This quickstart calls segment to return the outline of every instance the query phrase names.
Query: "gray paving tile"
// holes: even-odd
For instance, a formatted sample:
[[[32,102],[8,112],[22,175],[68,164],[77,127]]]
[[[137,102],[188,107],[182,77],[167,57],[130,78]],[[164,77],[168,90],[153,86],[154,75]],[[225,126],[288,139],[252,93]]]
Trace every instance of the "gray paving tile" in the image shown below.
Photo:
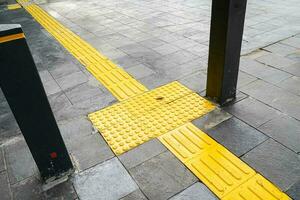
[[[11,198],[11,194],[8,180],[6,172],[1,172],[0,175],[0,183],[1,199],[4,200],[10,200]]]
[[[286,58],[290,59],[296,62],[300,62],[300,51],[299,50],[286,56]]]
[[[198,180],[179,160],[178,160],[168,151],[167,151],[129,170],[133,177],[145,195],[151,200],[155,200],[166,199],[172,196],[186,188]]]
[[[241,87],[241,91],[267,104],[281,111],[282,112],[287,114],[298,119],[299,121],[300,117],[300,100],[299,96],[297,96],[288,92],[283,89],[277,87],[260,80],[258,80],[242,88]]]
[[[283,115],[282,115],[258,127],[258,129],[275,140],[284,145],[288,147],[297,153],[300,152],[300,123],[299,121],[287,116]]]
[[[4,153],[2,149],[2,147],[0,147],[0,172],[4,171],[6,168],[4,160]]]
[[[73,104],[84,101],[95,96],[98,96],[103,94],[103,93],[98,82],[95,81],[97,80],[91,80],[89,81],[72,88],[65,91],[65,93],[68,98],[72,103]]]
[[[281,82],[277,84],[278,86],[291,92],[295,94],[300,96],[300,77],[294,76]]]
[[[256,60],[264,64],[272,66],[279,69],[287,67],[295,63],[295,61],[291,60],[281,56],[274,54],[267,54],[269,55],[265,55],[258,58]]]
[[[119,158],[120,160],[127,169],[130,169],[152,158],[153,157],[158,155],[167,150],[159,141],[159,140],[155,138],[125,153],[119,156]]]
[[[175,46],[171,44],[164,44],[164,45],[153,48],[155,51],[164,56],[165,55],[166,55],[176,52],[180,50],[180,48]]]
[[[57,93],[48,97],[48,100],[52,109],[52,110],[54,113],[55,114],[60,111],[64,108],[71,106],[71,102],[68,99],[64,93],[60,92],[58,93]]]
[[[137,190],[124,197],[119,200],[147,200],[147,199],[143,193],[139,190]]]
[[[167,43],[157,38],[152,38],[154,39],[149,39],[139,42],[140,44],[148,48],[155,48],[166,44]]]
[[[300,77],[300,62],[298,62],[294,64],[284,68],[283,70],[292,74],[296,76]]]
[[[153,74],[156,72],[150,69],[150,68],[143,64],[139,64],[137,65],[136,65],[132,67],[127,68],[126,71],[127,72],[132,75],[135,79],[139,79]]]
[[[115,156],[114,155],[104,140],[100,135],[96,133],[96,134],[79,138],[77,138],[71,141],[71,153],[75,159],[79,166],[79,170],[82,171],[111,158]]]
[[[297,48],[289,46],[285,44],[280,43],[277,43],[273,44],[263,48],[263,49],[279,55],[284,56],[288,55],[295,52],[296,50],[297,52]]]
[[[2,139],[12,137],[18,135],[20,132],[18,125],[12,113],[10,112],[8,113],[7,113],[0,115],[0,122],[1,126],[0,127],[0,139]]]
[[[245,99],[234,104],[224,108],[225,110],[250,125],[254,127],[257,127],[274,118],[277,116],[279,116],[280,112],[250,97]]]
[[[227,148],[233,153],[238,156],[240,156],[246,153],[257,146],[258,145],[268,139],[268,137],[263,134],[245,123],[241,121],[236,118],[232,117],[232,118],[225,121],[216,126],[209,130],[207,130],[208,134],[221,144],[225,146]]]
[[[36,177],[32,177],[25,180],[20,183],[14,185],[13,184],[11,188],[13,195],[13,199],[18,200],[40,200],[44,198],[44,196],[42,193],[42,189],[40,179],[39,181]]]
[[[210,129],[227,120],[231,118],[232,116],[232,115],[219,108],[215,108],[214,110],[203,116],[199,118],[192,121],[192,123],[202,130],[205,131]]]
[[[66,90],[67,89],[83,83],[88,81],[87,77],[86,76],[83,72],[79,71],[80,72],[75,72],[70,74],[57,79],[56,80],[60,87],[64,90]]]
[[[254,76],[269,82],[272,83],[278,83],[292,76],[290,74],[280,70],[267,66],[256,61],[248,58],[242,58],[241,61],[240,66],[240,70]]]
[[[200,92],[206,89],[206,75],[202,72],[200,71],[196,73],[191,74],[193,75],[186,76],[181,79],[179,79],[179,82],[183,84],[189,88],[190,89],[196,92]]]
[[[61,92],[61,89],[54,79],[51,79],[51,80],[44,82],[43,81],[43,86],[45,91],[47,95],[51,95],[56,93]]]
[[[39,75],[43,83],[54,79],[52,77],[48,70],[41,70],[43,71],[39,71]]]
[[[71,181],[70,180],[66,182],[64,182],[44,192],[44,194],[45,198],[50,200],[51,199],[56,200],[60,199],[62,200],[64,199],[69,200],[73,200],[77,198],[77,195],[75,190],[73,186]]]
[[[69,74],[80,71],[80,68],[74,63],[70,61],[68,61],[61,63],[57,64],[50,69],[49,71],[52,76],[56,79],[60,78]]]
[[[285,40],[281,41],[281,43],[286,44],[293,47],[300,49],[300,38],[296,37],[291,37]]]
[[[113,200],[121,198],[129,194],[138,189],[137,185],[135,183],[128,173],[116,157],[112,159],[105,162],[76,175],[74,179],[74,186],[77,193],[80,199],[91,200],[98,199],[109,200]]]
[[[27,178],[32,176],[37,173],[37,168],[30,151],[26,143],[23,138],[19,138],[17,139],[12,143],[11,143],[4,147],[5,158],[7,167],[8,175],[11,184],[14,184]]]
[[[197,182],[173,197],[169,199],[172,200],[210,200],[217,200],[218,198],[203,184],[199,182]]]
[[[178,51],[174,53],[169,54],[163,57],[162,59],[170,61],[180,65],[181,64],[187,63],[188,62],[197,58],[197,56],[185,50],[182,50]]]
[[[285,191],[297,181],[299,180],[300,176],[300,160],[298,156],[293,152],[271,139],[268,140],[257,147],[242,157],[242,159],[246,162],[252,167],[280,188]]]
[[[287,190],[287,194],[292,198],[295,200],[300,199],[300,180],[297,182]]]
[[[251,75],[241,71],[239,71],[238,78],[237,87],[238,89],[256,80],[257,80],[257,78]]]

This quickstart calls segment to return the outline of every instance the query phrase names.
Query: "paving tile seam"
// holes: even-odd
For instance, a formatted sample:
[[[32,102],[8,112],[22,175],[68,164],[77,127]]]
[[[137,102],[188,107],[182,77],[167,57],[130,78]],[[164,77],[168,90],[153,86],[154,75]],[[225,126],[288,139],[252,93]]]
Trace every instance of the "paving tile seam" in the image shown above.
[[[160,136],[158,138],[173,154],[197,176],[218,198],[227,200],[232,199],[232,200],[241,199],[266,199],[270,200],[283,199],[290,199],[289,197],[273,184],[250,167],[229,151],[227,149],[191,123],[187,123],[182,126],[174,130]],[[166,137],[172,135],[179,135],[188,130],[198,136],[198,139],[202,137],[202,141],[197,141],[198,146],[203,146],[192,153],[187,158],[181,157],[179,152],[192,147],[195,146],[194,140],[190,140],[190,144],[184,143],[188,140],[174,140],[173,142],[182,143],[172,145],[166,141]]]
[[[61,24],[55,19],[38,6],[32,3],[27,5],[22,1],[19,1],[23,6],[33,17],[38,22],[58,41],[80,62],[84,65],[89,72],[100,82],[119,100],[124,100],[139,94],[143,93],[149,90],[125,71],[121,68],[117,66],[113,63],[106,57],[101,54],[97,50],[74,33],[65,27]]]
[[[257,194],[256,190],[259,185],[263,189],[264,195],[271,194],[273,199],[289,199],[289,197],[283,193],[275,186],[269,182],[232,154],[225,148],[212,139],[202,131],[202,136],[213,141],[205,141],[199,135],[198,139],[202,139],[207,146],[200,147],[201,152],[197,152],[197,148],[191,149],[190,145],[196,147],[198,145],[192,140],[198,137],[190,139],[184,131],[178,131],[179,134],[176,139],[173,134],[169,137],[174,137],[174,141],[180,143],[182,139],[186,142],[186,151],[189,155],[184,156],[183,150],[177,149],[183,147],[179,145],[166,144],[166,140],[162,139],[174,131],[182,127],[188,126],[189,131],[201,131],[189,122],[194,118],[188,118],[188,120],[172,126],[172,129],[164,133],[155,136],[180,160],[201,180],[221,199],[235,199],[239,198],[244,199],[253,198],[253,196],[246,196],[242,192],[243,190],[250,191],[259,198],[261,194]],[[108,77],[108,80],[100,80],[98,76],[103,77],[108,71],[119,68],[98,53],[96,50],[76,35],[64,27],[39,7],[33,4],[24,7],[40,24],[41,24],[67,49],[102,83],[120,100],[129,99],[137,94],[136,93],[126,96],[118,94],[125,92],[126,88],[121,89],[122,92],[116,91],[109,84],[118,84],[118,82],[127,82],[126,78],[119,79],[119,76],[114,76]],[[138,83],[136,87],[143,91],[134,91],[142,95],[147,89],[133,78],[131,78]],[[164,115],[175,101],[175,100],[166,104],[166,109],[159,114]],[[199,168],[207,167],[207,171],[200,172]],[[23,5],[29,1],[25,0],[17,1]],[[48,17],[51,21],[43,20],[44,16]],[[252,189],[250,184],[255,184],[255,190]],[[104,70],[98,67],[99,61]],[[222,181],[228,186],[222,187]],[[107,65],[102,65],[104,59]],[[205,176],[204,173],[209,173],[209,176]],[[94,59],[94,55],[100,56]],[[238,171],[241,174],[233,174]],[[180,101],[185,97],[177,99]],[[165,106],[160,104],[159,108]],[[183,135],[186,138],[179,138]],[[86,48],[81,49],[81,45]],[[74,37],[68,37],[68,34]],[[208,108],[206,112],[211,111]],[[58,30],[53,29],[55,26]],[[124,73],[121,69],[120,73]],[[154,110],[146,111],[146,113]],[[231,187],[228,191],[227,187]],[[78,46],[73,46],[74,43]],[[183,157],[188,158],[183,160]],[[71,47],[69,45],[71,41]],[[216,182],[213,180],[219,180]]]

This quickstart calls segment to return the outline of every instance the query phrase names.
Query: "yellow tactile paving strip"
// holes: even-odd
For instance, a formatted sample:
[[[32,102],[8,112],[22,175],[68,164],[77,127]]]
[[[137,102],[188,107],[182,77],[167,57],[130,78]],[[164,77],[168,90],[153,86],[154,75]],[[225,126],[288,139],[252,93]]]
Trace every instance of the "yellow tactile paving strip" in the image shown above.
[[[35,4],[28,3],[28,0],[18,0],[31,15],[69,51],[105,86],[118,98],[121,102],[99,111],[90,114],[89,117],[95,127],[99,130],[114,152],[118,155],[123,153],[157,136],[161,142],[179,159],[204,183],[221,199],[228,200],[283,200],[290,199],[286,194],[282,192],[274,185],[251,168],[206,134],[190,123],[190,121],[201,116],[214,109],[215,106],[211,103],[177,82],[174,82],[147,92],[147,89],[124,71],[98,52],[95,49],[72,32],[63,26]]]
[[[100,132],[111,147],[115,154],[119,155],[155,137],[157,137],[170,131],[188,122],[201,116],[214,109],[214,105],[182,85],[178,82],[173,82],[171,83],[130,99],[93,113],[88,116],[94,125]]]
[[[18,4],[9,4],[11,5],[7,5],[7,9],[9,10],[13,10],[21,8],[22,7]]]
[[[141,84],[121,68],[116,65],[89,44],[83,40],[77,35],[62,25],[56,20],[46,12],[38,6],[34,4],[28,4],[25,2],[21,2],[19,1],[30,14],[51,34],[76,58],[95,76],[97,80],[101,82],[117,99],[121,101],[145,92],[147,88]]]
[[[266,179],[257,173],[250,167],[229,151],[226,148],[219,144],[191,123],[187,123],[182,126],[165,134],[158,137],[161,142],[178,158],[218,197],[225,200],[253,199],[268,200],[290,199],[287,195],[282,192],[275,186]]]

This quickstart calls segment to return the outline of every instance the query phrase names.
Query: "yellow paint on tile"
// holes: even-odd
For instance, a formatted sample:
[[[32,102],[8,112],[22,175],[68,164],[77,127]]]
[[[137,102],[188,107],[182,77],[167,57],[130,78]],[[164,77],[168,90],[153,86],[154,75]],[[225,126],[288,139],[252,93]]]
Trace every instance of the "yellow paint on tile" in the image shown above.
[[[65,27],[61,24],[55,19],[42,9],[38,6],[34,4],[23,4],[24,8],[56,39],[78,60],[94,75],[96,79],[102,83],[117,99],[121,101],[145,92],[147,88],[141,84],[121,68],[120,68],[99,52],[89,44],[83,40],[77,35]]]

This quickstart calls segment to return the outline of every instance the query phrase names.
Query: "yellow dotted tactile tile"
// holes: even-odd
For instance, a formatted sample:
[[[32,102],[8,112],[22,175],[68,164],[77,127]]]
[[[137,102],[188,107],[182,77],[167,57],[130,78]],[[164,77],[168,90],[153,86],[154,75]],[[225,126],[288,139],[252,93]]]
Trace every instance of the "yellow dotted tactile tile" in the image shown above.
[[[9,4],[11,5],[7,5],[7,9],[9,10],[13,10],[21,8],[22,7],[18,4]]]
[[[257,174],[254,176],[246,182],[230,193],[223,198],[225,200],[243,200],[247,199],[252,200],[290,200],[290,198],[286,194],[282,192],[275,186],[270,182],[262,176],[259,174]]]
[[[269,200],[290,199],[287,195],[282,192],[275,186],[267,180],[229,151],[191,123],[187,123],[182,126],[163,135],[159,136],[159,140],[179,159],[217,196],[221,199],[228,200]]]
[[[46,12],[38,6],[34,4],[25,4],[27,2],[19,1],[30,14],[51,34],[77,59],[94,75],[96,79],[102,83],[118,100],[124,100],[137,95],[146,92],[147,88],[141,84],[121,68],[117,66],[106,57],[104,56],[89,44],[83,40],[77,35],[65,27],[56,20]]]
[[[155,137],[157,137],[170,131],[188,122],[201,116],[214,109],[214,105],[197,94],[177,82],[173,82],[164,86],[163,86],[141,95],[132,98],[91,114],[89,116],[94,126],[98,129],[112,149],[117,155],[121,154]]]

